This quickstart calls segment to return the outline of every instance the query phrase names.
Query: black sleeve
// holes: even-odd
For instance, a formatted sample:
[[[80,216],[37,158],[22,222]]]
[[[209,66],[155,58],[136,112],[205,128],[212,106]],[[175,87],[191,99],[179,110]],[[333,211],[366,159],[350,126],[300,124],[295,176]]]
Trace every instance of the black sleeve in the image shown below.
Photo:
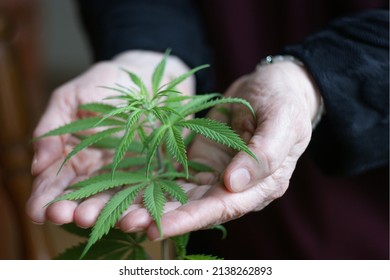
[[[197,7],[196,0],[78,0],[79,8],[85,28],[89,37],[94,55],[96,61],[110,59],[114,56],[124,51],[137,49],[164,52],[168,48],[172,49],[172,54],[178,56],[191,68],[210,62],[210,56]],[[201,70],[200,75],[203,75]]]
[[[324,100],[326,112],[315,132],[308,150],[326,173],[336,175],[353,175],[376,168],[388,165],[389,157],[389,30],[389,15],[387,10],[372,10],[357,15],[340,19],[331,23],[327,29],[307,38],[302,44],[286,47],[284,53],[292,54],[302,60],[316,81]]]

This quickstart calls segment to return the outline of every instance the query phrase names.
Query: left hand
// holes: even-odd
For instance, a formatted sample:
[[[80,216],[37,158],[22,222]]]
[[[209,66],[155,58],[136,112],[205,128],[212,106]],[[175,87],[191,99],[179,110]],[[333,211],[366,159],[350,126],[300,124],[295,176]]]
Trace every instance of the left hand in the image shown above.
[[[196,182],[183,184],[188,194],[189,200],[185,205],[181,205],[177,202],[167,202],[161,224],[164,238],[208,227],[238,218],[250,212],[261,210],[274,200],[282,196],[288,188],[290,178],[295,168],[297,161],[305,150],[310,140],[312,129],[311,121],[318,112],[321,97],[310,76],[304,68],[291,62],[282,62],[262,67],[255,72],[239,79],[226,91],[225,96],[239,97],[248,100],[257,114],[255,119],[248,109],[241,105],[235,104],[228,107],[230,111],[229,116],[215,110],[211,110],[210,117],[229,124],[243,137],[251,151],[257,156],[258,162],[242,151],[236,154],[225,147],[202,137],[197,137],[189,152],[189,158],[213,167],[216,173],[202,173],[196,174]],[[139,205],[132,205],[119,223],[120,228],[125,231],[147,230],[148,236],[151,240],[159,239],[159,234],[156,227],[144,208]]]

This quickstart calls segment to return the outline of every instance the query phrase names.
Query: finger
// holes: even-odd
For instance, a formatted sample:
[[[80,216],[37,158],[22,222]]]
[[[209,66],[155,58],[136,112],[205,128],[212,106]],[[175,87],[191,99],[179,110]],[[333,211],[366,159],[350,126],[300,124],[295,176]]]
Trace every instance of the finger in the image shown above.
[[[240,135],[243,140],[247,143],[249,142],[249,141],[252,137],[255,131],[256,127],[256,123],[255,117],[251,111],[246,107],[240,104],[233,104],[231,107],[231,126],[234,131]]]
[[[233,192],[239,192],[248,189],[259,181],[273,174],[285,160],[290,150],[295,143],[295,133],[292,128],[293,126],[291,116],[287,113],[275,113],[273,116],[269,116],[266,120],[259,122],[253,134],[248,143],[249,149],[253,152],[257,159],[257,161],[246,153],[242,152],[238,153],[232,160],[226,169],[224,175],[224,181],[227,189]]]
[[[75,109],[76,105],[69,101],[67,103],[61,98],[64,94],[54,93],[47,108],[34,132],[33,137],[38,137],[51,130],[70,122]],[[33,142],[34,153],[34,157],[31,170],[33,175],[37,175],[49,166],[55,161],[63,155],[64,149],[64,143],[67,137],[68,136],[54,136],[52,137],[43,138]],[[67,99],[71,100],[70,95],[68,95]]]
[[[232,155],[230,150],[226,147],[202,136],[197,136],[194,141],[189,150],[188,155],[189,159],[192,161],[203,164],[213,169],[213,172],[199,172],[194,175],[196,183],[200,185],[213,184],[217,182],[220,178],[220,175],[223,171],[230,160]],[[213,109],[209,115],[210,118],[226,123],[229,121],[229,116],[220,112],[217,110]]]
[[[47,207],[46,214],[46,218],[51,222],[56,225],[60,225],[72,223],[74,220],[74,212],[78,205],[78,201],[73,201],[65,200],[63,201],[59,201],[54,203]]]
[[[95,223],[100,213],[106,204],[111,198],[115,193],[114,189],[109,191],[106,191],[95,195],[85,200],[79,204],[74,213],[74,221],[79,227],[86,228],[92,227]]]
[[[141,205],[137,205],[135,206],[131,206],[131,210],[124,216],[118,224],[121,230],[125,232],[133,232],[144,231],[148,228],[152,222],[153,224],[153,219],[150,215],[148,211]],[[177,208],[181,205],[179,202],[168,202],[164,207],[164,212],[170,211]]]
[[[76,176],[75,172],[71,167],[65,166],[61,172],[56,176],[52,175],[57,173],[58,169],[63,160],[59,160],[50,166],[45,170],[34,180],[32,193],[27,203],[26,208],[27,215],[31,218],[33,222],[41,224],[45,222],[48,208],[46,206],[50,201],[63,194],[65,189]],[[53,213],[58,213],[57,216],[53,220],[54,223],[61,224],[69,222],[69,220],[73,219],[73,205],[69,204],[61,204],[59,208],[58,204],[53,210]]]
[[[162,238],[166,238],[209,227],[216,224],[220,224],[239,217],[253,210],[263,208],[268,202],[263,199],[260,193],[257,189],[253,188],[241,193],[230,193],[221,183],[212,187],[208,193],[203,197],[197,200],[191,200],[186,204],[164,214],[161,220]],[[160,240],[160,234],[155,224],[153,222],[147,230],[148,238],[152,240]]]
[[[136,205],[131,205],[128,210],[124,213],[122,219],[118,222],[118,226],[122,231],[127,232],[135,232],[144,230],[152,222],[152,218],[151,217],[147,211],[143,206],[139,204],[134,204]]]
[[[124,213],[122,218],[118,224],[121,230],[125,232],[130,232],[143,231],[147,229],[153,221],[151,216],[142,204],[134,204],[129,207],[129,209]],[[190,200],[199,199],[206,193],[210,186],[206,185],[200,186],[188,183],[181,182],[180,184],[187,194]],[[180,202],[174,201],[170,201],[165,204],[164,209],[164,213],[169,212],[181,206]]]

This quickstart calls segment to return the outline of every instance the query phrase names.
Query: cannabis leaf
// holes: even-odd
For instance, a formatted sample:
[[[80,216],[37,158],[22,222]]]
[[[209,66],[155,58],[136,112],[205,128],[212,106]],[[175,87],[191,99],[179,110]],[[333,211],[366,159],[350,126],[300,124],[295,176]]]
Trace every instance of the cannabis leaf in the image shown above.
[[[51,201],[50,204],[62,200],[77,200],[89,197],[103,191],[113,188],[126,185],[130,185],[140,183],[145,181],[145,176],[143,172],[134,172],[130,173],[122,172],[118,172],[113,179],[109,174],[105,174],[99,175],[83,181],[77,183],[69,187],[69,189],[76,189],[74,191],[61,196]]]
[[[81,255],[80,259],[82,259],[88,251],[90,247],[108,233],[109,231],[115,224],[123,213],[134,200],[138,194],[141,189],[144,188],[147,183],[140,183],[140,184],[127,188],[119,192],[110,199],[107,203],[100,214],[97,220],[95,225],[92,230],[88,241]]]
[[[128,119],[126,126],[125,134],[124,135],[116,150],[113,162],[112,175],[113,176],[116,169],[116,168],[122,159],[125,153],[128,149],[135,136],[136,128],[135,123],[140,119],[142,111],[138,110],[134,112],[133,112]]]
[[[257,161],[256,157],[248,148],[245,143],[230,127],[223,123],[221,123],[211,119],[203,119],[197,118],[195,119],[182,121],[178,123],[179,126],[183,126],[212,140],[219,143],[239,151],[243,151],[247,153]]]
[[[161,61],[156,67],[153,73],[152,78],[152,89],[154,94],[156,94],[157,93],[161,83],[165,69],[166,63],[166,61],[170,53],[170,50],[167,50],[164,55],[163,59]]]
[[[146,239],[146,235],[143,233],[125,233],[117,229],[111,229],[109,233],[97,242],[94,247],[89,250],[84,256],[83,259],[98,260],[145,260],[150,259],[150,257],[144,248],[142,244]],[[67,249],[55,257],[56,260],[74,260],[79,258],[83,251],[87,243],[87,241],[79,243],[79,244]],[[71,224],[63,225],[62,228],[71,233],[87,239],[91,231],[90,229],[82,229]]]
[[[65,134],[70,134],[82,131],[88,130],[95,127],[98,122],[99,122],[99,126],[123,126],[124,124],[123,122],[115,119],[107,119],[104,121],[100,122],[100,117],[89,117],[91,118],[80,119],[60,127],[52,130],[40,136],[33,139],[35,141],[45,137],[62,135]]]
[[[146,208],[151,215],[155,221],[160,234],[162,234],[160,221],[162,216],[163,211],[166,200],[163,194],[163,192],[160,185],[156,182],[153,182],[147,186],[145,190],[144,197],[144,203]]]
[[[109,136],[122,130],[121,126],[118,128],[113,128],[102,131],[90,136],[90,137],[86,138],[73,148],[73,149],[65,158],[57,173],[58,174],[66,163],[71,157],[75,155],[82,150]]]
[[[177,128],[173,126],[171,126],[168,130],[167,137],[167,141],[166,139],[168,150],[173,156],[175,158],[183,165],[187,177],[188,179],[188,163],[185,146],[181,131]]]
[[[219,258],[215,256],[202,254],[194,254],[188,255],[187,252],[187,245],[189,241],[190,237],[190,233],[185,234],[173,237],[170,239],[173,241],[176,257],[176,259],[181,260],[220,260],[223,258]],[[222,231],[224,236],[226,233],[226,229],[221,225],[217,225],[210,229],[217,229]]]

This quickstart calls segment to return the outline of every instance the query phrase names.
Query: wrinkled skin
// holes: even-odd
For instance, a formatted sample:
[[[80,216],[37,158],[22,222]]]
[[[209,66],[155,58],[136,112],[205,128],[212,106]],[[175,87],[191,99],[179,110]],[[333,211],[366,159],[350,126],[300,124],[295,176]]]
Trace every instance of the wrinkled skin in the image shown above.
[[[237,104],[226,106],[227,114],[217,110],[211,110],[209,117],[228,123],[244,138],[252,152],[256,155],[258,162],[244,152],[237,153],[202,137],[197,137],[189,151],[189,158],[212,166],[217,172],[195,174],[194,182],[182,182],[187,192],[189,200],[187,204],[181,205],[177,202],[167,202],[161,222],[164,238],[207,227],[241,217],[247,213],[260,210],[285,193],[297,161],[306,148],[310,140],[312,128],[311,121],[319,110],[320,96],[309,75],[304,68],[291,62],[282,62],[262,67],[258,70],[237,80],[224,95],[244,98],[250,102],[256,113],[255,119],[247,108]],[[107,162],[109,156],[99,151],[91,149],[80,153],[66,165],[59,175],[55,176],[59,166],[72,145],[72,140],[68,135],[40,140],[35,145],[35,160],[31,169],[36,178],[27,208],[27,212],[35,223],[42,223],[46,220],[59,224],[74,222],[81,227],[92,227],[104,205],[112,195],[113,191],[102,193],[81,201],[59,201],[45,208],[45,204],[62,193],[68,185],[87,176]],[[147,82],[156,63],[135,63],[125,54],[114,61],[94,66],[85,74],[57,90],[54,94],[35,132],[38,135],[76,118],[76,109],[79,104],[92,101],[97,101],[109,93],[101,89],[96,90],[95,86],[127,82],[127,77],[117,70],[117,63],[137,73],[141,73]],[[127,232],[146,231],[152,241],[160,238],[156,226],[142,205],[134,203],[123,215],[117,226]],[[166,76],[167,80],[187,70],[181,62],[173,61]],[[193,94],[194,80],[189,80],[179,89],[188,94]],[[148,60],[150,53],[146,52],[136,57],[142,57],[148,62],[158,57]]]

